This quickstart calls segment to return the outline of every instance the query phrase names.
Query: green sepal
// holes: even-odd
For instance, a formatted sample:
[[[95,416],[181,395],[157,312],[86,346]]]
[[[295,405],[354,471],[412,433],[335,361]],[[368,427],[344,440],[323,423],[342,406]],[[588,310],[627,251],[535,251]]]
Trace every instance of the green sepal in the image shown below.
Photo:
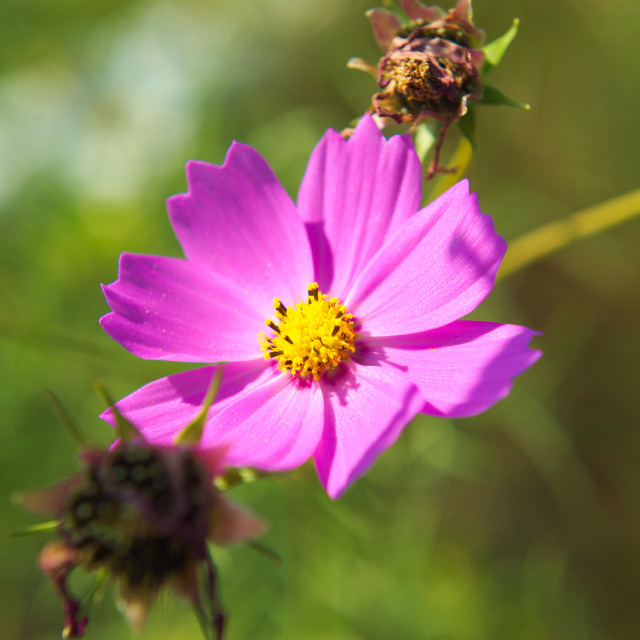
[[[206,395],[200,412],[193,421],[182,430],[176,437],[174,441],[176,445],[195,445],[199,444],[201,440],[208,411],[215,399],[219,388],[222,374],[222,369],[220,366],[213,377]]]
[[[460,132],[464,138],[468,140],[474,152],[477,150],[476,125],[476,119],[475,108],[469,105],[466,114],[459,120],[458,125]]]
[[[103,381],[97,380],[92,384],[113,414],[116,422],[116,428],[122,441],[127,442],[135,438],[146,440],[142,434],[130,421],[125,418],[115,406],[115,402],[105,387]]]
[[[438,136],[434,133],[426,122],[422,121],[417,125],[414,136],[414,147],[422,164],[424,163],[427,155],[435,144]]]
[[[481,102],[481,104],[490,105],[502,105],[509,106],[525,110],[530,110],[530,104],[513,99],[507,96],[499,89],[489,85],[485,85]]]
[[[6,537],[12,538],[25,537],[55,530],[60,524],[60,520],[51,520],[8,532]]]
[[[88,443],[87,439],[77,426],[71,415],[62,404],[53,392],[46,390],[45,394],[54,406],[68,432],[76,445],[76,446],[80,447],[84,446]]]
[[[510,28],[504,34],[481,48],[485,56],[483,71],[486,73],[499,64],[508,48],[514,39],[518,31],[519,19],[515,18]]]

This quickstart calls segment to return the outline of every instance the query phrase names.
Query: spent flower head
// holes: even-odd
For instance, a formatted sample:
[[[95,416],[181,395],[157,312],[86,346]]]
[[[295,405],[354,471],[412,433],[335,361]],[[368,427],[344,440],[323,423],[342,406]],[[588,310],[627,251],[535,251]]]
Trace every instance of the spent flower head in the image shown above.
[[[374,114],[381,127],[387,122],[408,123],[415,126],[422,121],[431,119],[441,123],[439,139],[427,177],[431,177],[437,172],[448,170],[438,165],[438,156],[448,126],[459,121],[468,113],[471,102],[485,100],[484,74],[493,66],[493,59],[487,57],[484,45],[485,33],[474,25],[471,0],[460,0],[447,12],[435,5],[427,7],[418,0],[401,0],[402,8],[408,19],[402,21],[398,13],[385,8],[372,9],[366,13],[372,24],[374,35],[384,54],[375,67],[359,59],[351,59],[349,66],[371,72],[376,78],[380,91],[373,95],[370,112]],[[461,131],[473,140],[472,126],[466,123]],[[487,102],[494,103],[499,92],[490,88]],[[525,106],[503,96],[502,104]],[[490,53],[495,52],[496,42],[487,45]]]
[[[447,15],[437,7],[425,8],[418,1],[402,3],[412,21],[404,25],[397,22],[397,30],[389,42],[385,37],[386,52],[378,64],[378,84],[382,91],[374,95],[372,101],[376,113],[400,123],[407,122],[413,123],[422,118],[430,117],[441,121],[447,125],[466,114],[468,100],[479,100],[482,96],[482,86],[481,75],[484,55],[477,47],[484,38],[484,33],[473,26],[470,0],[459,0],[458,4]],[[374,25],[383,20],[393,20],[395,15],[374,10],[368,13]],[[394,28],[389,24],[389,33]]]
[[[63,599],[65,638],[82,637],[87,625],[86,604],[82,604],[70,594],[67,578],[75,568],[80,567],[116,582],[120,606],[135,631],[141,628],[161,589],[167,586],[194,606],[206,637],[222,638],[225,621],[216,590],[216,571],[208,547],[208,542],[221,545],[250,540],[264,530],[262,522],[252,514],[234,504],[214,486],[213,480],[223,472],[225,448],[203,449],[184,444],[161,446],[151,444],[135,430],[130,430],[110,451],[86,446],[79,452],[83,470],[49,489],[21,495],[20,502],[34,512],[52,514],[57,520],[57,538],[44,546],[37,563]]]

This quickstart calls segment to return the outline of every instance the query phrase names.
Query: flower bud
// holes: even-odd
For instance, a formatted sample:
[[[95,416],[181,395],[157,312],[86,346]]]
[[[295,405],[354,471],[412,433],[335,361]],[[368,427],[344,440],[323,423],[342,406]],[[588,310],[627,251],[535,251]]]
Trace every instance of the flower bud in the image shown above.
[[[384,8],[371,9],[366,14],[371,21],[375,38],[384,53],[376,67],[359,58],[352,58],[348,63],[349,67],[371,73],[376,79],[380,91],[374,94],[369,109],[380,128],[391,122],[410,124],[413,130],[423,119],[435,120],[441,123],[434,149],[433,159],[425,177],[430,178],[437,172],[455,171],[438,165],[439,155],[448,127],[459,121],[461,133],[475,146],[475,121],[470,115],[460,122],[469,111],[471,101],[495,105],[499,104],[528,109],[529,105],[508,97],[498,89],[485,84],[483,76],[498,64],[517,33],[519,20],[515,20],[507,32],[492,42],[483,46],[485,34],[473,24],[471,0],[457,0],[455,7],[447,12],[437,6],[426,6],[419,0],[400,0],[408,20],[403,22],[397,13]],[[348,136],[351,129],[345,129],[343,135]]]
[[[482,52],[471,49],[440,37],[423,37],[417,28],[406,38],[397,36],[393,39],[389,50],[379,63],[378,84],[382,91],[373,96],[372,101],[375,111],[379,116],[391,118],[397,122],[414,122],[423,117],[431,117],[448,124],[458,119],[467,112],[467,101],[482,98],[482,85],[480,74],[483,57]]]
[[[479,47],[484,39],[484,32],[473,25],[470,0],[458,0],[456,6],[447,13],[435,6],[427,7],[417,0],[403,0],[402,5],[410,20],[403,25],[396,15],[385,9],[374,9],[368,13],[377,40],[385,53],[378,65],[377,82],[381,90],[372,97],[373,110],[379,117],[388,118],[400,123],[406,122],[415,123],[421,118],[433,118],[441,121],[445,127],[466,114],[468,101],[482,99],[482,84],[481,75],[484,56]]]
[[[67,589],[66,578],[76,566],[107,575],[118,583],[120,607],[133,627],[140,630],[160,590],[167,585],[198,607],[209,600],[208,619],[221,638],[225,618],[210,587],[203,595],[199,576],[203,569],[209,577],[210,586],[214,584],[215,570],[208,551],[208,541],[225,544],[249,540],[263,532],[265,526],[254,515],[230,502],[213,484],[213,476],[221,471],[224,450],[200,450],[187,445],[152,446],[139,436],[119,443],[111,450],[83,449],[80,455],[85,470],[49,489],[22,496],[22,503],[36,511],[53,513],[58,519],[57,540],[46,545],[39,557],[39,567],[51,580],[64,601],[64,637],[81,637],[87,625],[86,615]]]
[[[452,171],[437,165],[446,130],[467,113],[469,101],[481,100],[483,96],[482,74],[485,56],[480,47],[484,40],[484,32],[473,25],[471,0],[458,0],[454,8],[446,12],[438,6],[425,6],[418,0],[400,0],[409,21],[403,23],[395,12],[381,8],[368,11],[376,40],[384,52],[376,68],[360,59],[352,59],[347,66],[370,72],[375,75],[380,91],[373,95],[370,109],[381,128],[390,121],[411,124],[413,128],[423,119],[437,120],[441,123],[439,136],[434,149],[434,157],[425,177],[430,178],[438,171]]]

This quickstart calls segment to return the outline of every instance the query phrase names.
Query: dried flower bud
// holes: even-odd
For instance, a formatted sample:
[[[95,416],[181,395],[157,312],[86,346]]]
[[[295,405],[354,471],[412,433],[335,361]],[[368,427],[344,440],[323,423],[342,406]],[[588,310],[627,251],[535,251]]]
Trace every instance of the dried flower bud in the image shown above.
[[[451,124],[459,122],[461,133],[474,145],[474,132],[475,120],[469,116],[460,121],[468,112],[472,101],[496,105],[501,104],[528,110],[530,105],[508,97],[500,90],[485,83],[482,77],[498,64],[517,33],[519,20],[515,19],[508,31],[492,42],[483,46],[485,34],[473,24],[471,0],[457,0],[455,7],[447,12],[437,6],[426,6],[419,0],[400,0],[408,20],[403,22],[397,13],[385,8],[372,9],[366,14],[371,21],[375,38],[384,53],[376,67],[359,58],[352,58],[348,63],[348,67],[365,71],[376,78],[380,91],[374,94],[370,110],[380,129],[390,122],[409,123],[414,129],[424,118],[439,121],[441,126],[434,148],[434,157],[425,177],[430,178],[437,172],[455,171],[438,165],[439,154],[447,131]],[[343,133],[347,138],[352,130],[346,128]]]
[[[46,545],[39,558],[39,565],[63,598],[65,616],[64,637],[79,637],[84,634],[87,620],[78,603],[68,592],[65,580],[75,567],[102,572],[117,581],[121,607],[132,626],[140,629],[161,588],[168,585],[199,608],[204,601],[209,603],[207,618],[212,628],[222,637],[224,616],[217,602],[214,589],[215,571],[206,543],[228,544],[251,539],[262,533],[264,526],[258,518],[230,502],[213,484],[213,475],[220,473],[224,450],[203,451],[185,445],[153,446],[140,437],[121,442],[111,450],[84,449],[80,454],[85,470],[48,490],[22,496],[22,503],[36,511],[53,513],[58,519],[58,540]],[[201,593],[199,573],[205,570],[211,587],[205,595]]]
[[[376,39],[385,53],[379,62],[376,77],[380,91],[372,96],[372,110],[382,127],[386,119],[401,123],[416,124],[425,117],[442,122],[433,162],[426,176],[431,177],[436,171],[448,171],[438,165],[438,156],[447,128],[466,114],[469,100],[480,100],[483,94],[482,75],[484,56],[479,47],[484,39],[484,32],[476,28],[472,20],[471,0],[459,0],[454,8],[447,12],[436,6],[427,7],[418,0],[402,0],[402,6],[410,21],[403,24],[395,13],[385,9],[375,9],[368,12]],[[371,70],[362,60],[352,60],[350,67]]]
[[[381,59],[379,66],[378,85],[384,91],[374,94],[372,101],[377,115],[391,118],[397,122],[413,122],[422,117],[431,117],[450,124],[466,113],[468,100],[480,99],[482,95],[480,72],[483,57],[480,51],[470,49],[440,37],[425,38],[420,36],[419,30],[415,30],[406,38],[397,36],[393,39],[389,52]]]
[[[466,113],[467,101],[482,98],[481,74],[484,55],[478,48],[484,39],[484,32],[473,25],[470,0],[458,0],[456,6],[447,13],[435,6],[426,7],[418,0],[403,0],[402,5],[411,21],[403,25],[396,15],[387,10],[379,9],[368,12],[376,38],[386,53],[378,64],[378,84],[382,91],[373,96],[373,107],[378,116],[390,118],[398,122],[415,122],[422,117],[431,117],[449,123],[458,119]]]

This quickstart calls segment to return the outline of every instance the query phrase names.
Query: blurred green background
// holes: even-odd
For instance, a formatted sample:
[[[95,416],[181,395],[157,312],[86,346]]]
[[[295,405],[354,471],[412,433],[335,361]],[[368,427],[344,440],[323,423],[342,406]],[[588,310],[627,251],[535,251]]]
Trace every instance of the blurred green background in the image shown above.
[[[638,638],[640,623],[640,438],[637,406],[640,386],[640,219],[570,247],[499,282],[475,318],[524,324],[545,332],[536,342],[546,356],[517,382],[511,396],[482,416],[455,422],[422,417],[408,427],[398,443],[336,504],[325,497],[312,467],[233,491],[272,523],[264,541],[285,559],[281,568],[246,547],[217,553],[222,575],[223,599],[231,615],[228,639],[575,640]],[[104,408],[90,383],[101,376],[117,398],[154,378],[179,370],[180,365],[139,361],[101,332],[96,319],[108,310],[98,284],[114,280],[120,251],[181,255],[164,212],[165,197],[185,189],[184,162],[191,157],[220,163],[232,138],[257,146],[294,197],[310,150],[327,126],[341,128],[366,108],[375,84],[370,77],[344,67],[352,55],[375,61],[379,55],[363,12],[372,5],[362,0],[186,0],[142,1],[4,0],[0,9],[0,297],[0,481],[3,495],[51,483],[76,469],[73,444],[42,392],[54,390],[93,439],[108,444],[112,431],[95,417]],[[532,105],[530,113],[489,106],[479,110],[479,151],[468,175],[482,205],[506,239],[638,186],[639,21],[636,0],[540,0],[536,2],[476,0],[475,20],[493,40],[519,16],[521,32],[491,82]],[[47,640],[60,637],[60,604],[33,564],[44,537],[2,541],[0,548],[0,636],[5,639]],[[192,613],[166,598],[151,618],[143,637],[161,640],[199,638]],[[128,632],[109,595],[94,609],[88,639],[127,638]],[[37,521],[6,500],[0,502],[3,531]]]

